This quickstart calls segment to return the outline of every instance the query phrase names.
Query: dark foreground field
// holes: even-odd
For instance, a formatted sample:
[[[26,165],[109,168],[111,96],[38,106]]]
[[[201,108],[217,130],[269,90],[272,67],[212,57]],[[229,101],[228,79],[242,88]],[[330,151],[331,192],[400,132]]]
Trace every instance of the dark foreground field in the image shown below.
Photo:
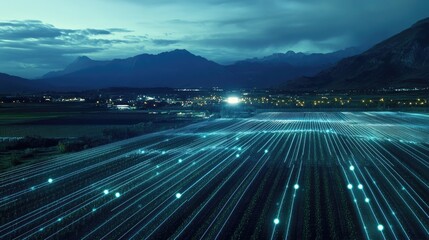
[[[92,104],[76,103],[56,103],[54,104],[1,104],[0,109],[0,172],[19,165],[42,161],[50,157],[57,156],[69,152],[74,152],[141,135],[158,131],[182,127],[201,120],[196,118],[180,117],[170,114],[151,114],[139,111],[115,111],[97,107]]]
[[[102,135],[104,130],[115,128],[124,128],[148,122],[152,122],[154,125],[158,124],[167,126],[174,124],[171,116],[146,114],[138,111],[116,111],[108,110],[104,108],[96,107],[92,104],[72,103],[65,104],[59,103],[54,104],[3,104],[0,108],[0,138],[20,137],[31,136],[38,136],[46,138],[73,138],[85,136],[90,137],[98,136]],[[174,119],[176,123],[181,121]],[[158,128],[158,126],[152,126]]]
[[[42,162],[13,169],[0,175],[0,239],[26,238],[31,239],[167,239],[239,239],[428,239],[429,233],[429,115],[384,112],[378,113],[315,113],[265,113],[249,119],[223,119],[195,124],[184,128],[139,137]]]

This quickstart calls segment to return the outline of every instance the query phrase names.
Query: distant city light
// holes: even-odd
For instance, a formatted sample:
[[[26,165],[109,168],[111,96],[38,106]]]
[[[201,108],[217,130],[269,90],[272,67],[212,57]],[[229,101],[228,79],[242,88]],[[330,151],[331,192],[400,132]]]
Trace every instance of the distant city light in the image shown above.
[[[275,223],[273,224],[277,224],[276,225],[280,223],[280,220],[277,218],[275,218],[273,222]]]
[[[227,103],[233,105],[239,104],[241,102],[240,98],[233,96],[229,97],[226,99],[226,101]]]

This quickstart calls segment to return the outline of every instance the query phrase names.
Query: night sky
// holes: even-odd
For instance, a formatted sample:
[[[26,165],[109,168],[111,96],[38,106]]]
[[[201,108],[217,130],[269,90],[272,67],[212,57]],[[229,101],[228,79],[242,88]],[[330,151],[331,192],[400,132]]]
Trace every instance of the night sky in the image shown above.
[[[85,55],[95,59],[107,59],[128,57],[144,53],[156,53],[177,49],[187,49],[193,53],[224,64],[251,57],[259,57],[289,50],[305,52],[329,52],[350,47],[368,47],[408,27],[418,20],[429,16],[429,0],[366,0],[356,1],[334,0],[185,0],[72,0],[15,0],[0,2],[0,72],[31,78],[40,76],[49,71],[61,69],[78,56]]]

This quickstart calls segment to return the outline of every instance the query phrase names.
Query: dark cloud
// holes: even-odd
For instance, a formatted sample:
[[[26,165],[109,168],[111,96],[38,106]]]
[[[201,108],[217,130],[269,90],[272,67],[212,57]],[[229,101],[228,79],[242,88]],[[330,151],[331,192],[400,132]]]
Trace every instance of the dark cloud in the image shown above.
[[[110,35],[111,33],[112,32],[108,30],[92,29],[87,29],[82,32],[89,34],[87,35]]]
[[[153,44],[163,46],[173,45],[178,43],[181,41],[177,40],[173,40],[161,39],[153,39],[152,42]]]
[[[113,38],[115,33],[127,33],[131,31],[117,28],[109,29],[61,29],[37,20],[28,20],[26,21],[20,21],[0,22],[0,68],[0,72],[6,72],[15,74],[26,77],[33,77],[42,75],[48,71],[55,69],[60,69],[73,60],[76,56],[101,52],[116,44],[130,44],[136,41],[129,39],[117,39]],[[110,38],[99,38],[103,36]]]
[[[32,38],[36,39],[45,38],[53,38],[58,37],[62,34],[60,30],[53,27],[52,25],[44,24],[42,22],[33,20],[31,21],[18,21],[4,22],[0,22],[0,38],[3,40],[19,40]]]
[[[215,47],[218,53],[215,60],[238,59],[244,55],[255,56],[272,53],[277,51],[284,52],[291,50],[309,52],[324,52],[333,51],[352,46],[368,47],[408,27],[418,20],[429,16],[429,1],[425,0],[367,0],[355,1],[333,0],[230,0],[205,0],[200,1],[186,0],[178,2],[174,0],[151,0],[145,1],[129,0],[127,1],[147,7],[154,7],[162,9],[172,17],[164,21],[164,25],[177,31],[182,30],[181,34],[172,35],[170,40],[178,40],[183,47],[212,53]],[[184,16],[183,12],[193,13],[188,16]],[[179,9],[177,15],[172,9]]]

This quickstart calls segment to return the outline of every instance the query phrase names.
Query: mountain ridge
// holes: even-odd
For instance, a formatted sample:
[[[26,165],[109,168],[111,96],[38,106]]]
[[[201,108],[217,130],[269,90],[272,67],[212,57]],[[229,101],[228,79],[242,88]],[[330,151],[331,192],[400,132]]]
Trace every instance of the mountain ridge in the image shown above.
[[[243,60],[230,65],[222,65],[200,56],[195,55],[184,49],[178,49],[157,54],[142,54],[123,59],[116,59],[109,61],[97,61],[80,57],[62,71],[63,75],[45,75],[44,81],[60,87],[69,87],[75,89],[81,88],[120,87],[212,87],[216,86],[223,87],[274,87],[286,80],[301,76],[305,74],[315,74],[328,66],[332,65],[332,61],[338,61],[341,57],[332,57],[342,51],[325,54],[311,54],[295,53],[290,51],[284,54],[278,52],[277,56],[283,56],[280,61],[276,59],[252,60]],[[302,63],[291,64],[293,59],[303,58]],[[76,63],[90,63],[85,66]],[[314,58],[308,62],[307,58]],[[291,58],[285,61],[285,57]],[[78,69],[71,72],[70,69]]]
[[[20,77],[7,74],[3,73],[0,73],[0,92],[1,94],[10,93],[29,93],[46,90],[51,89],[52,87],[46,84],[38,82],[39,81],[25,79]]]
[[[341,60],[333,67],[321,72],[313,77],[305,77],[292,80],[285,84],[285,87],[290,89],[309,90],[361,89],[368,88],[374,89],[387,88],[416,87],[429,87],[429,17],[417,22],[407,29],[375,45],[366,51],[358,55]]]

